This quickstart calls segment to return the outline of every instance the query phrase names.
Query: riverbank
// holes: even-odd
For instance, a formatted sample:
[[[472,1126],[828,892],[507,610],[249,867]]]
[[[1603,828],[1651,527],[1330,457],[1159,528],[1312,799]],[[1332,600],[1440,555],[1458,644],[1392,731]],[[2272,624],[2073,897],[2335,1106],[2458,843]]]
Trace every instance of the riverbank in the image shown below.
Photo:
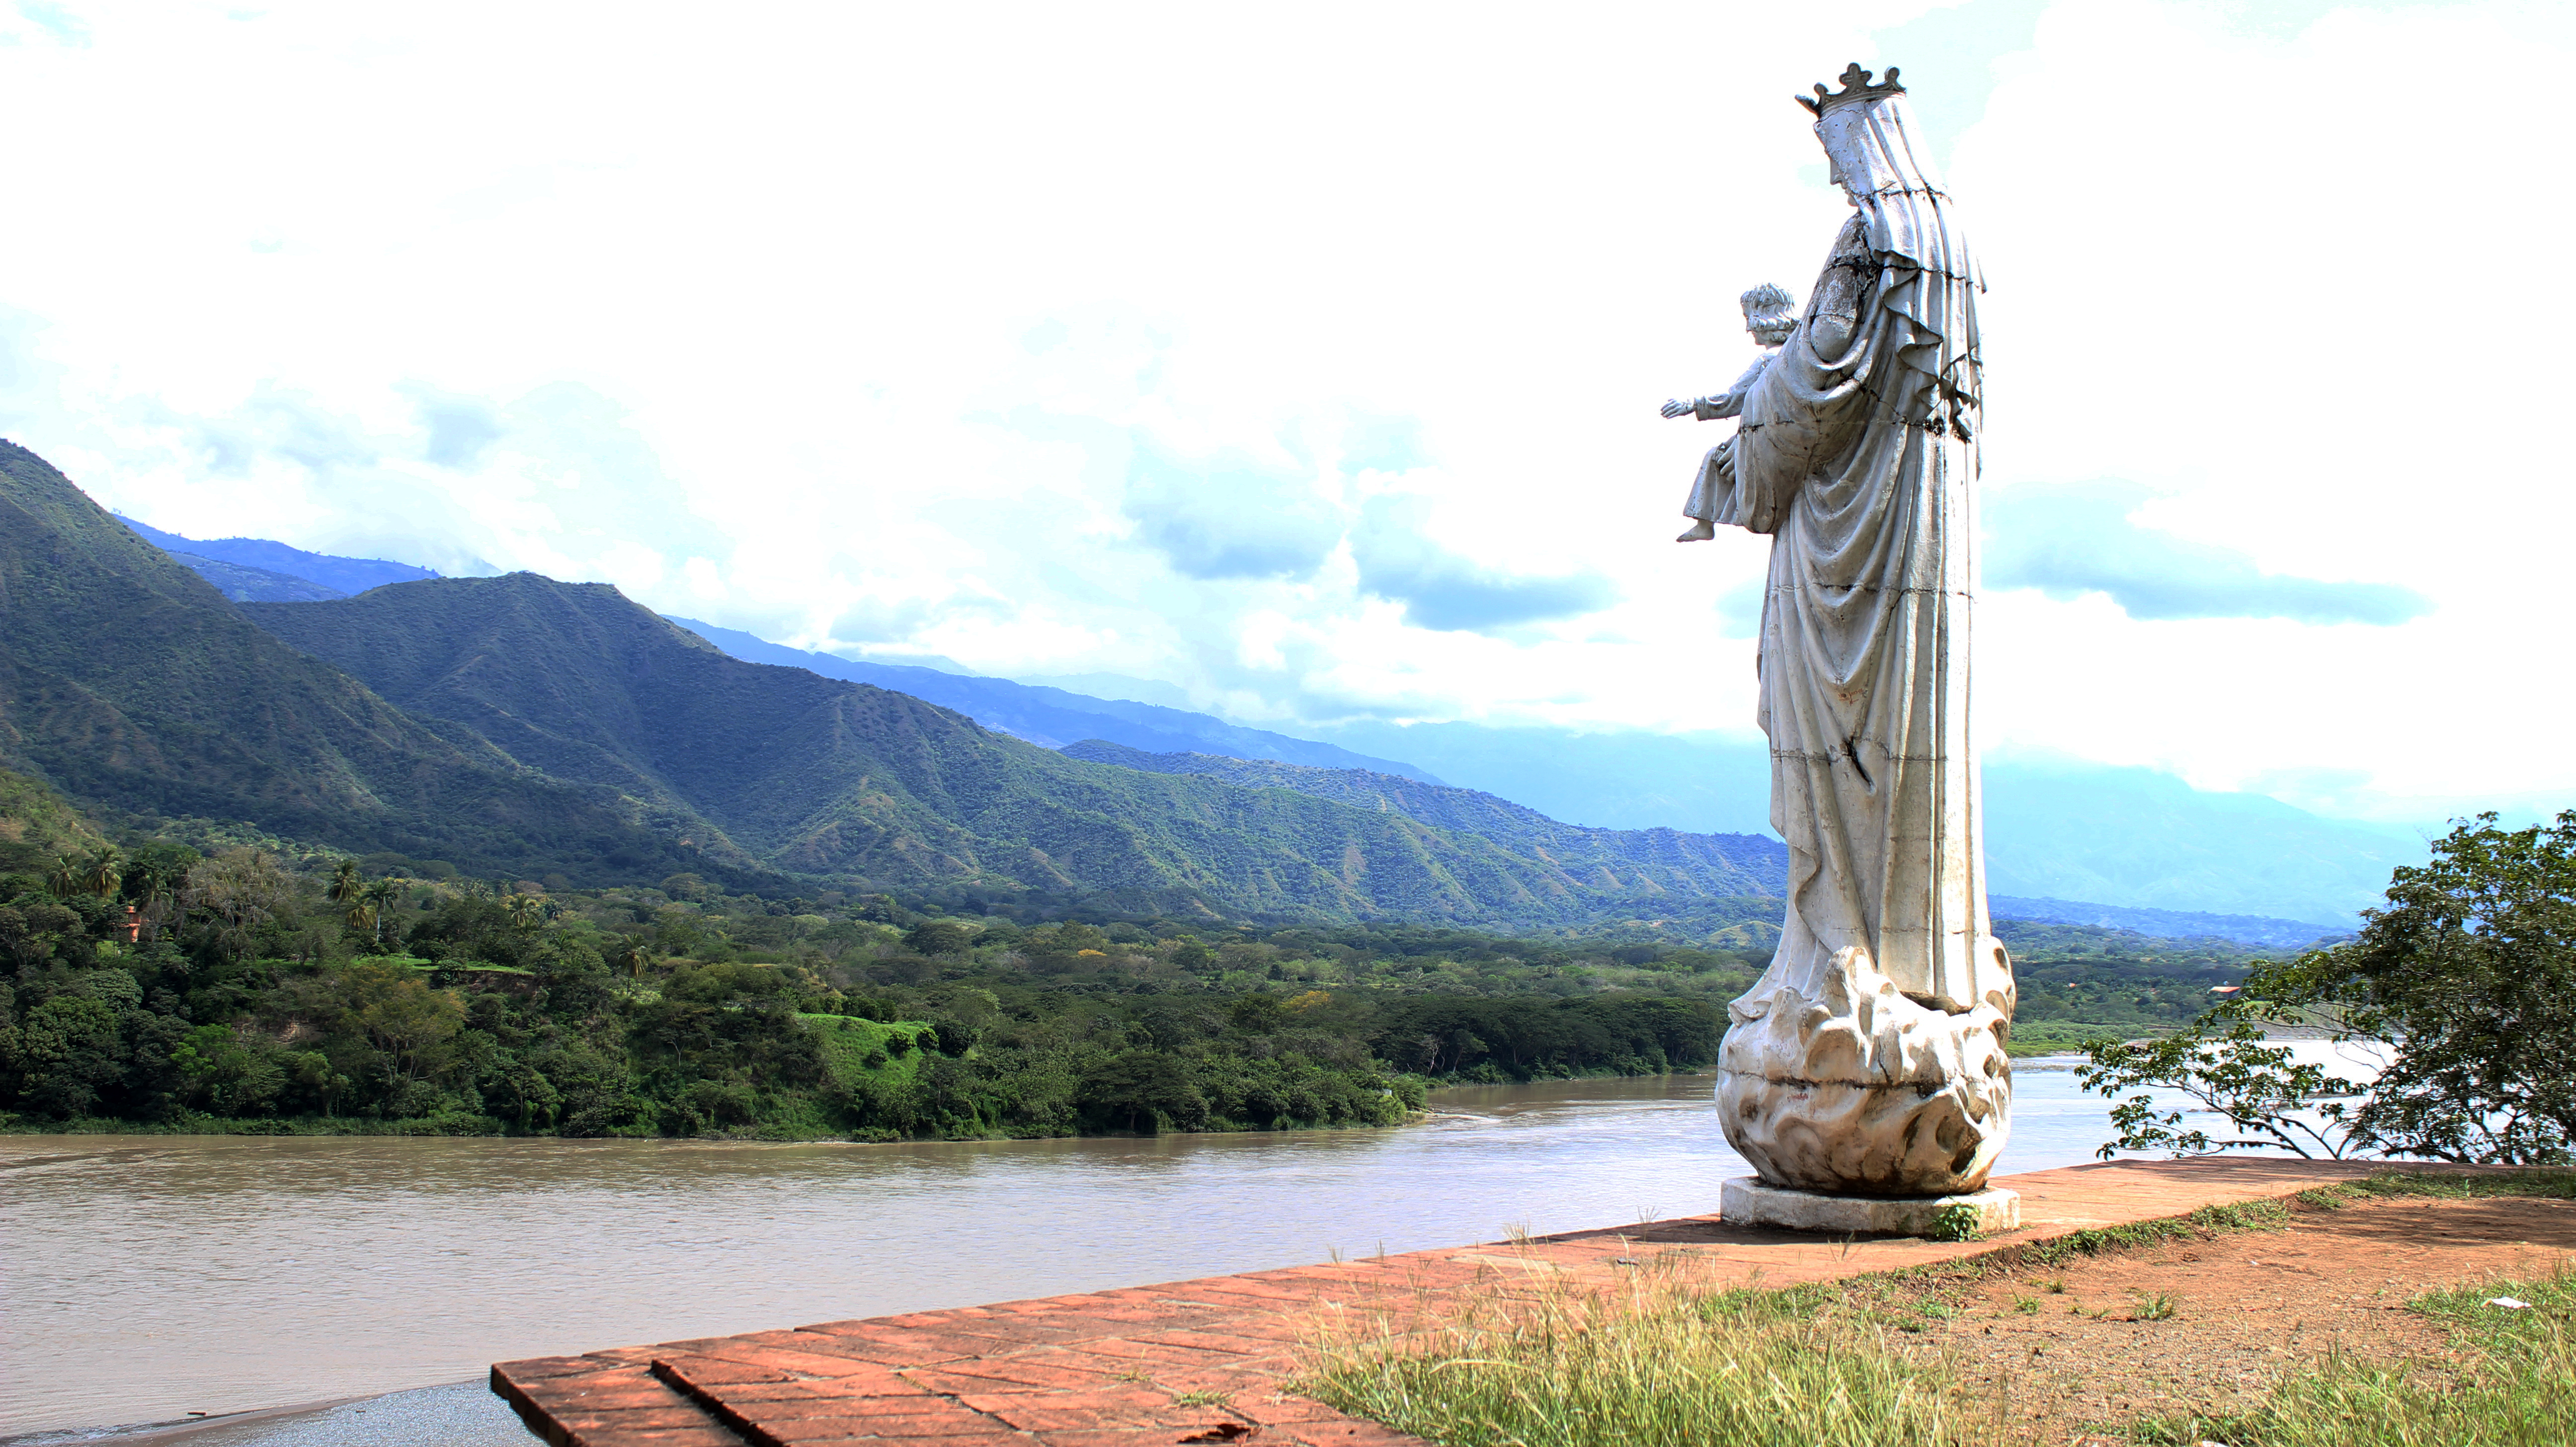
[[[476,1374],[494,1357],[555,1350],[563,1281],[579,1281],[595,1339],[637,1341],[748,1330],[767,1321],[877,1315],[1357,1256],[1713,1210],[1719,1181],[1747,1169],[1719,1136],[1705,1075],[1462,1087],[1432,1097],[1440,1116],[1405,1130],[896,1144],[359,1137],[0,1136],[0,1362],[0,1434],[175,1418],[430,1386]],[[2104,1103],[2079,1091],[2067,1069],[2022,1067],[2007,1171],[2084,1163],[2111,1133]]]

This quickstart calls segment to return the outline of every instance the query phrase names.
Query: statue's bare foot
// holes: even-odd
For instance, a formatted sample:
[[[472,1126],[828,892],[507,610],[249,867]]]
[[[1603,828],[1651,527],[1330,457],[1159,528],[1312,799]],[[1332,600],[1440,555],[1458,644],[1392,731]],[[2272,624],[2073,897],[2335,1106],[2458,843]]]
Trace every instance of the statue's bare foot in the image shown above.
[[[1682,542],[1712,540],[1715,534],[1713,521],[1700,520],[1689,530],[1679,535],[1675,541]]]

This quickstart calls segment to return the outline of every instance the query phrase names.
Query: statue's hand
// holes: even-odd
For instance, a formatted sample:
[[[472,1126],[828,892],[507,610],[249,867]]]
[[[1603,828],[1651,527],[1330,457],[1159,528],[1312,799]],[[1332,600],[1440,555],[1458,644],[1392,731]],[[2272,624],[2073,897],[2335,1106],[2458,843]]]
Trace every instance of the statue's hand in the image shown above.
[[[1668,420],[1693,414],[1693,404],[1675,399],[1669,399],[1660,410],[1660,415]]]

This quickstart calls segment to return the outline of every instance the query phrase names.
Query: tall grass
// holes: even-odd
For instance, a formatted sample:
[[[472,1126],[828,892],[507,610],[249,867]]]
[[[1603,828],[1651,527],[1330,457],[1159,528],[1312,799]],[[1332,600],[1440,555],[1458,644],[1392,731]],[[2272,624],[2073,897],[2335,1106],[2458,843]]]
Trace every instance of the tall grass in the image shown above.
[[[1961,1447],[1993,1440],[1993,1407],[1959,1395],[1935,1366],[1917,1365],[1888,1347],[1872,1323],[1817,1310],[1828,1294],[1813,1291],[1698,1293],[1651,1281],[1592,1295],[1554,1288],[1529,1299],[1487,1301],[1483,1316],[1406,1335],[1383,1320],[1326,1332],[1301,1389],[1340,1410],[1452,1447]]]

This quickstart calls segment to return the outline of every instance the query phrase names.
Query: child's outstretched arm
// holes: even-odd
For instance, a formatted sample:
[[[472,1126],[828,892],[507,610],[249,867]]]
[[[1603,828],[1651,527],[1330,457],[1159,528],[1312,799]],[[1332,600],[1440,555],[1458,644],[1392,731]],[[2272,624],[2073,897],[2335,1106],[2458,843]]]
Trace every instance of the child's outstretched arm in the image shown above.
[[[1691,416],[1701,420],[1712,420],[1736,416],[1742,407],[1738,391],[1730,391],[1699,398],[1686,402],[1676,399],[1668,400],[1661,409],[1661,416],[1668,419]]]

